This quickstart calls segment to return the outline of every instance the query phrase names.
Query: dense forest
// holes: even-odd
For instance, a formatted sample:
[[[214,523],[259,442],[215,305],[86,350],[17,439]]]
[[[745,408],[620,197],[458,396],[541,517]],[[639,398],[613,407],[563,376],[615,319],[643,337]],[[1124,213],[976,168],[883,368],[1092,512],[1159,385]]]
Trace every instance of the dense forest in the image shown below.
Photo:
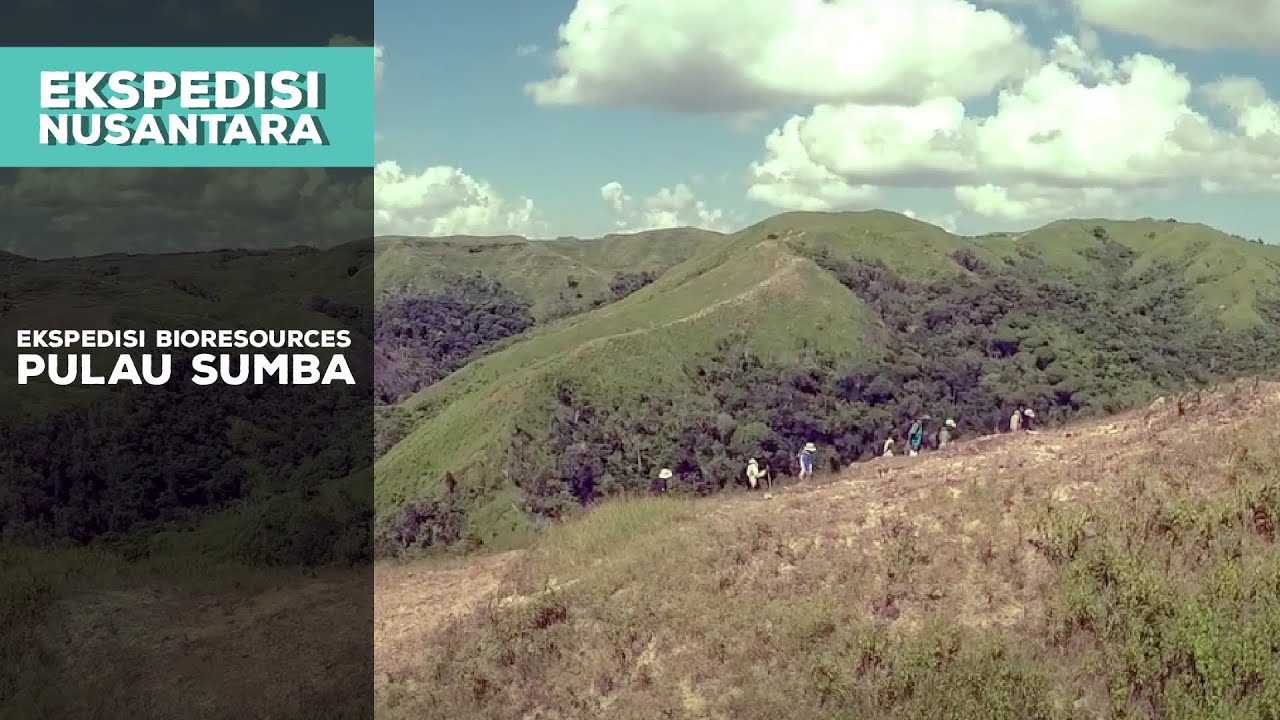
[[[953,258],[966,272],[951,280],[910,282],[879,263],[838,259],[820,251],[807,254],[832,273],[874,313],[885,339],[883,356],[857,363],[810,351],[782,364],[749,353],[745,336],[731,336],[712,354],[684,368],[685,394],[640,397],[619,406],[599,407],[580,388],[563,381],[557,388],[557,408],[545,426],[518,428],[499,472],[520,487],[532,515],[549,519],[608,495],[652,491],[655,468],[669,466],[676,475],[666,490],[706,494],[742,482],[746,457],[756,456],[777,475],[793,473],[794,454],[807,440],[820,444],[820,461],[832,469],[875,455],[886,436],[902,440],[912,419],[926,413],[937,419],[955,417],[961,436],[995,431],[1015,407],[1030,406],[1048,423],[1120,410],[1166,390],[1205,384],[1221,377],[1267,371],[1280,361],[1280,305],[1273,300],[1260,304],[1270,322],[1265,328],[1235,333],[1195,313],[1190,290],[1173,267],[1156,264],[1134,275],[1135,252],[1104,237],[1089,257],[1098,272],[1074,278],[1048,272],[1028,258],[994,268],[964,249]],[[383,524],[378,540],[381,551],[465,541],[464,508],[477,491],[446,484],[446,492],[405,510],[401,516]]]
[[[457,278],[448,291],[426,294],[403,292],[393,294],[379,302],[374,321],[375,355],[375,402],[380,406],[391,405],[441,379],[472,360],[493,349],[502,341],[520,334],[535,326],[531,302],[495,281],[479,276]],[[657,275],[654,271],[616,272],[609,283],[609,295],[596,300],[591,307],[597,307],[622,298],[653,282]],[[561,293],[562,309],[552,312],[550,320],[577,313],[564,293],[577,293],[578,281],[570,275]],[[379,452],[386,449],[387,442],[379,442]]]
[[[534,324],[529,303],[503,287],[500,283],[473,276],[463,279],[447,292],[431,294],[402,294],[389,298],[378,307],[374,320],[375,368],[374,398],[377,405],[391,404],[443,378],[497,342],[525,331]]]

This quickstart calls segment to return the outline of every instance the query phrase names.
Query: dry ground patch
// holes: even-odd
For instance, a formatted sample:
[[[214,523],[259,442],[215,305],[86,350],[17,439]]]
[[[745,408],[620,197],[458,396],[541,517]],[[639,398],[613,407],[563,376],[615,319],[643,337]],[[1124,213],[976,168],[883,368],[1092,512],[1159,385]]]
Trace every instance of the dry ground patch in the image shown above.
[[[552,530],[495,584],[495,565],[483,565],[474,586],[466,575],[424,575],[423,580],[450,578],[449,597],[470,597],[470,615],[454,599],[440,601],[440,615],[425,606],[381,627],[381,644],[396,635],[416,637],[417,660],[379,689],[380,711],[385,717],[608,718],[1069,718],[1267,718],[1280,711],[1279,655],[1280,602],[1265,591],[1280,588],[1280,553],[1275,544],[1280,508],[1277,414],[1280,392],[1276,385],[1241,383],[1215,393],[1162,400],[1145,411],[1038,433],[977,438],[938,453],[860,463],[833,477],[781,489],[771,501],[750,493],[698,501],[663,499],[615,502]],[[380,609],[400,602],[379,598]]]

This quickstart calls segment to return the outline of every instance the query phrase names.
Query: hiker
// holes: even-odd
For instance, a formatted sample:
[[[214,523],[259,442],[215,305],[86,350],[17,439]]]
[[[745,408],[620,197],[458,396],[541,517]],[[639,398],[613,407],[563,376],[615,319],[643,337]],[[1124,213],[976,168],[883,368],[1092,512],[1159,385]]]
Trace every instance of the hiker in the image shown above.
[[[1027,407],[1022,409],[1022,428],[1024,431],[1031,432],[1033,431],[1033,426],[1036,420],[1034,409]]]
[[[944,423],[944,427],[938,432],[938,448],[941,449],[945,447],[950,442],[952,434],[952,430],[956,428],[956,422],[951,418],[947,418]]]
[[[749,459],[746,469],[746,474],[751,488],[756,489],[758,485],[759,479],[763,477],[764,473],[758,467],[757,459],[753,457]]]
[[[807,442],[798,456],[800,467],[799,479],[804,479],[812,476],[813,472],[814,458],[816,451],[815,443]]]
[[[882,448],[882,457],[893,457],[894,455],[893,447],[895,442],[893,438],[886,438]]]
[[[663,467],[658,474],[658,479],[654,484],[655,493],[666,493],[668,482],[673,476],[672,471],[668,468]]]
[[[1018,432],[1021,426],[1022,414],[1021,409],[1015,409],[1009,419],[1009,428],[1010,432]]]
[[[747,468],[747,474],[750,484],[753,489],[757,487],[762,478],[766,484],[766,489],[763,495],[764,499],[772,499],[772,494],[771,489],[772,483],[767,470],[761,470],[758,465],[756,458],[751,458],[748,463]]]
[[[921,420],[915,420],[911,426],[908,434],[909,456],[917,456],[923,441],[923,424]]]

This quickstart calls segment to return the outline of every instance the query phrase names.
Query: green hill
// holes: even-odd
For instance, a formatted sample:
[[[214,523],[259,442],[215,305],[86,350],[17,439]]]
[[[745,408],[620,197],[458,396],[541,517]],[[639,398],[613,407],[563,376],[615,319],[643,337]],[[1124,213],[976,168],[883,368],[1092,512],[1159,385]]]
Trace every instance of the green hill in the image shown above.
[[[478,274],[501,284],[529,303],[534,317],[539,320],[575,314],[614,298],[611,285],[620,273],[661,272],[691,256],[707,244],[722,236],[717,233],[689,228],[682,228],[609,236],[596,240],[563,239],[547,241],[531,241],[515,237],[482,238],[463,236],[441,238],[381,237],[376,240],[377,288],[380,292],[403,291],[418,293],[446,292],[462,278]]]
[[[793,213],[777,216],[730,236],[712,237],[651,284],[614,303],[541,326],[404,401],[397,410],[400,438],[376,464],[376,493],[382,551],[454,543],[499,545],[522,537],[541,522],[618,492],[648,491],[658,467],[676,470],[675,488],[701,494],[737,484],[746,455],[762,456],[776,473],[789,473],[792,454],[808,439],[820,443],[831,468],[871,456],[885,436],[899,432],[920,412],[959,416],[967,432],[992,429],[1016,406],[1030,404],[1049,421],[1122,409],[1169,388],[1264,370],[1276,359],[1280,248],[1249,243],[1203,226],[1164,222],[1062,221],[1021,235],[963,238],[892,212]]]

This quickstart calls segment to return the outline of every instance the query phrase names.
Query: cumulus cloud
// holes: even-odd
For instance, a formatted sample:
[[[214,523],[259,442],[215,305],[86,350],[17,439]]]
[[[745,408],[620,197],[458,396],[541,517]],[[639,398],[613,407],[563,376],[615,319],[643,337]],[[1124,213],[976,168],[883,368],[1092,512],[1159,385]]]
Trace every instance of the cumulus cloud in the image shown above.
[[[688,185],[681,183],[669,188],[661,188],[655,194],[637,200],[627,193],[621,183],[614,181],[601,187],[600,192],[612,215],[615,232],[638,232],[657,228],[692,227],[721,231],[729,230],[727,218],[722,210],[709,207],[704,201],[698,199]]]
[[[375,195],[375,232],[379,235],[445,236],[450,235],[496,235],[513,234],[531,236],[545,232],[545,227],[532,201],[526,198],[510,201],[500,195],[491,184],[473,177],[457,168],[448,166],[431,166],[417,173],[406,172],[396,161],[383,161],[376,165],[374,171]]]
[[[800,117],[792,117],[779,129],[771,133],[765,141],[766,160],[751,164],[748,194],[749,198],[783,209],[821,211],[845,208],[872,202],[879,194],[877,188],[869,184],[854,185],[835,172],[812,159],[809,149],[801,135],[806,121]]]
[[[752,166],[753,184],[749,195],[786,209],[830,205],[831,187],[848,194],[855,187],[867,193],[882,187],[952,188],[965,208],[989,217],[1026,218],[1115,205],[1126,192],[1196,181],[1208,188],[1280,188],[1280,111],[1255,79],[1231,78],[1197,92],[1190,81],[1171,64],[1150,55],[1136,54],[1116,64],[1100,57],[1090,43],[1063,37],[1056,42],[1047,62],[1017,85],[999,92],[994,113],[977,117],[957,98],[934,98],[909,106],[837,104],[818,105],[808,115],[793,117],[765,141],[765,160]],[[1234,123],[1229,127],[1216,126],[1192,101],[1201,95],[1221,107]]]
[[[910,209],[903,209],[902,214],[910,218],[922,221],[942,228],[952,233],[956,233],[959,219],[959,214],[954,212],[944,214],[939,216],[925,215],[921,215]]]
[[[1007,187],[986,184],[979,186],[960,186],[954,189],[956,198],[963,208],[983,217],[1007,221],[1023,221],[1076,214],[1086,211],[1105,211],[1124,206],[1124,196],[1112,188],[1068,188],[1045,186],[1032,183],[1022,183]]]
[[[1248,49],[1272,53],[1280,53],[1280,0],[1239,0],[1229,3],[1218,3],[1201,0],[1070,0],[1079,17],[1086,22],[1114,31],[1143,37],[1162,45],[1199,50],[1222,48]]]
[[[127,252],[138,253],[207,251],[230,248],[265,249],[300,245],[326,247],[367,237],[372,219],[372,177],[366,172],[330,173],[318,168],[235,169],[165,168],[87,168],[17,170],[8,183],[0,184],[0,213],[6,220],[0,227],[0,248],[34,258]]]
[[[579,0],[560,32],[560,45],[555,54],[559,75],[528,86],[527,91],[541,105],[646,106],[679,111],[740,113],[792,103],[842,102],[913,103],[930,97],[979,97],[1036,64],[1038,53],[1026,42],[1025,29],[994,9],[979,9],[964,0],[699,0],[650,0],[640,3],[623,0]],[[726,19],[732,19],[732,32],[726,32]]]

